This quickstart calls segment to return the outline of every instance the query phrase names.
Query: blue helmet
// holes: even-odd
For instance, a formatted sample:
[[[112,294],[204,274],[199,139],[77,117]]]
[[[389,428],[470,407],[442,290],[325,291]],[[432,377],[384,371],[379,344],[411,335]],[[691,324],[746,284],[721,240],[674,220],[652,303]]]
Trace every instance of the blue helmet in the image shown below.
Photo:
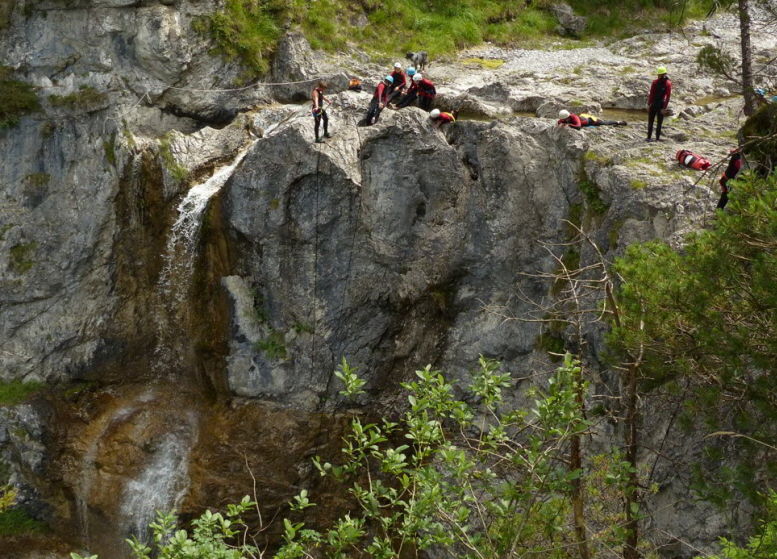
[[[390,75],[389,75],[385,77],[385,81],[389,81],[388,82],[393,84],[393,77]]]
[[[409,67],[408,69],[407,67],[406,74],[409,76],[413,76],[416,72],[415,68],[411,67]]]

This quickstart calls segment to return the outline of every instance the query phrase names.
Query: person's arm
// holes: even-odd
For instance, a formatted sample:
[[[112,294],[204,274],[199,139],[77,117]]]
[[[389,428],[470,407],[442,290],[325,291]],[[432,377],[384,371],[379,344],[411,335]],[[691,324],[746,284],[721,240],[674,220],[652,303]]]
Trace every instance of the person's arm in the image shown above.
[[[575,114],[571,114],[569,118],[570,122],[569,121],[569,126],[574,129],[579,130],[581,129],[582,125],[582,124],[581,120],[579,116]]]
[[[652,106],[654,100],[656,84],[656,81],[654,80],[651,85],[648,102],[648,107]]]

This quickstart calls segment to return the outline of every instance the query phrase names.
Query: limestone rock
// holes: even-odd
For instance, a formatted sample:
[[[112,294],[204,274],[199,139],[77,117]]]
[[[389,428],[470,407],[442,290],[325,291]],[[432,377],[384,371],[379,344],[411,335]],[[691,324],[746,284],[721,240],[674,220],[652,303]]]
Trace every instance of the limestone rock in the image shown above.
[[[587,25],[587,18],[575,14],[572,8],[567,3],[558,3],[550,6],[550,10],[556,17],[559,23],[557,31],[560,35],[569,35],[577,38],[581,37]]]

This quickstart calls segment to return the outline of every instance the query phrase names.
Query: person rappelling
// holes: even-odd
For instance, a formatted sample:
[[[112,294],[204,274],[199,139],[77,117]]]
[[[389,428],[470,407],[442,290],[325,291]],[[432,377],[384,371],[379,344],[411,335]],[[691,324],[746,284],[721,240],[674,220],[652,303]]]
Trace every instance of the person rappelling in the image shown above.
[[[648,102],[648,112],[649,110],[647,137],[646,141],[651,143],[654,120],[656,121],[656,141],[660,141],[663,118],[667,113],[668,105],[671,95],[671,81],[668,79],[666,67],[661,66],[656,69],[657,76],[659,77],[652,82]]]
[[[317,85],[312,92],[312,113],[314,117],[314,121],[315,143],[323,143],[324,139],[319,137],[319,132],[321,120],[323,120],[324,126],[324,138],[330,138],[331,136],[328,131],[328,118],[325,103],[330,103],[329,99],[325,97],[324,92],[328,86],[327,82],[322,80]]]

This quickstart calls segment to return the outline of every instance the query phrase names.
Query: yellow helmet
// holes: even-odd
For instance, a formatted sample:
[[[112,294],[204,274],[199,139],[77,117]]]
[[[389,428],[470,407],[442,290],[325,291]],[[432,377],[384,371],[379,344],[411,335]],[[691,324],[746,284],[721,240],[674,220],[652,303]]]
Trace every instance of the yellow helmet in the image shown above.
[[[656,74],[661,75],[666,74],[667,72],[667,68],[663,66],[660,66],[656,68]]]

